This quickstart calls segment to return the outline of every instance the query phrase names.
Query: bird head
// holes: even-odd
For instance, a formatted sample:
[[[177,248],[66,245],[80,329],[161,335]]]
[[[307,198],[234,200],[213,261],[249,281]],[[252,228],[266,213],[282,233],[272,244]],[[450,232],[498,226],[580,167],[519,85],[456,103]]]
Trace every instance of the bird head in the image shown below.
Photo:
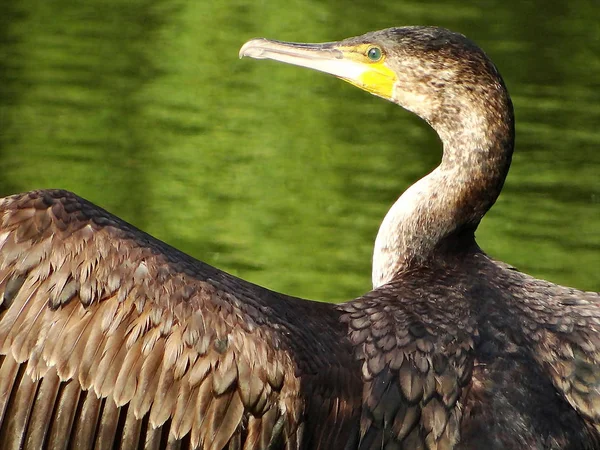
[[[328,73],[364,90],[398,104],[422,117],[436,128],[436,123],[446,121],[469,108],[486,107],[482,102],[499,98],[498,91],[505,91],[503,83],[495,67],[481,49],[461,34],[437,27],[400,27],[377,31],[335,42],[313,44],[285,42],[261,38],[248,41],[240,50],[240,57],[275,60]]]

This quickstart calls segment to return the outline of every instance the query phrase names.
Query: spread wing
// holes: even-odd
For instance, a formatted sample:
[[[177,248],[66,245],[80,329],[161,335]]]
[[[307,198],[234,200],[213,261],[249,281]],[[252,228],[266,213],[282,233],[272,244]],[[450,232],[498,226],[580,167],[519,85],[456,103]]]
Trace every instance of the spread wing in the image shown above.
[[[516,300],[513,304],[518,310],[517,316],[521,318],[523,329],[531,347],[533,356],[549,374],[555,387],[589,424],[595,431],[600,432],[600,293],[584,292],[524,276],[522,287],[515,296]]]
[[[427,283],[424,279],[406,289],[401,285],[387,285],[360,299],[340,306],[345,313],[342,318],[349,326],[351,342],[356,346],[357,356],[362,362],[362,374],[364,383],[359,449],[451,449],[459,441],[462,402],[473,371],[474,324],[469,321],[464,301],[455,300],[449,290],[436,297],[435,288],[420,288],[418,284]]]
[[[310,383],[311,373],[326,378],[330,370],[341,377],[342,392],[329,391],[320,396],[324,402],[334,402],[327,395],[336,396],[334,420],[345,421],[353,407],[349,395],[351,380],[344,382],[339,358],[325,336],[322,342],[311,340],[310,333],[335,333],[337,318],[331,306],[285,297],[237,279],[189,257],[138,230],[88,202],[66,191],[37,191],[0,200],[0,439],[4,448],[172,448],[265,448],[283,443],[289,448],[300,447],[305,403],[302,392]],[[299,357],[300,348],[312,357]]]

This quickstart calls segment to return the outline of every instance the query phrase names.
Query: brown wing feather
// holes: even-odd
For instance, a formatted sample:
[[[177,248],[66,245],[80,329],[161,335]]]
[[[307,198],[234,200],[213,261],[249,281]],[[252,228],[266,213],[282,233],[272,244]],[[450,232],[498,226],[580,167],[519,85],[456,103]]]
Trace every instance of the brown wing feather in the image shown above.
[[[331,306],[318,306],[267,291],[237,279],[182,254],[69,192],[61,191],[38,191],[0,200],[0,391],[0,440],[17,447],[25,440],[53,448],[68,446],[132,448],[139,443],[149,448],[168,447],[219,449],[228,444],[250,450],[278,440],[296,443],[305,408],[301,384],[319,371],[334,370],[336,366],[352,365],[350,350],[338,355],[331,349],[343,332],[343,325],[336,326],[338,314]],[[358,408],[346,386],[338,420],[346,421]],[[311,334],[337,333],[331,344],[319,342]],[[296,356],[301,345],[313,356]],[[307,316],[314,307],[317,315]]]
[[[392,283],[350,303],[339,306],[345,313],[342,318],[348,325],[352,342],[363,365],[363,405],[360,430],[360,449],[402,448],[413,449],[451,449],[458,442],[460,435],[459,427],[466,388],[470,381],[474,360],[474,345],[475,325],[462,298],[450,289],[440,295],[435,295],[425,277],[418,275],[413,280],[408,274],[402,283]],[[398,301],[399,293],[403,295],[402,302]]]
[[[595,430],[600,432],[600,293],[584,292],[556,285],[519,274],[520,289],[512,296],[515,300],[512,304],[532,351],[533,356],[549,375],[555,387]]]

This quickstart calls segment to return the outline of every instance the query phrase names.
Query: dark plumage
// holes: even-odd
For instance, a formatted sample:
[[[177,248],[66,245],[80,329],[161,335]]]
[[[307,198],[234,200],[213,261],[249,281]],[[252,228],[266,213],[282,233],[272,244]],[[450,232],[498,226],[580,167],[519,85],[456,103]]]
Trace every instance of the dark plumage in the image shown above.
[[[311,46],[254,39],[243,47],[241,55],[282,60],[326,71],[416,112],[435,128],[445,145],[442,165],[406,192],[391,209],[379,232],[374,253],[374,290],[340,306],[311,302],[266,290],[202,263],[157,240],[90,203],[66,191],[37,191],[0,199],[0,441],[3,449],[73,448],[332,449],[596,449],[600,444],[600,296],[536,280],[486,256],[475,243],[473,231],[499,194],[510,163],[514,139],[512,104],[497,70],[481,50],[462,36],[439,28],[408,27],[385,30],[335,43]]]

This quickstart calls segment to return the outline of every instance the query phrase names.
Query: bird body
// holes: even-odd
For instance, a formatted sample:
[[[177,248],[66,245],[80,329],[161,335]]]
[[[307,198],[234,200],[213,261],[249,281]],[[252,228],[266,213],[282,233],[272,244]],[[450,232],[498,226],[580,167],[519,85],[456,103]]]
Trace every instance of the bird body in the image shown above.
[[[246,42],[240,55],[273,59],[325,71],[411,110],[431,124],[442,140],[445,152],[440,166],[401,196],[383,221],[375,244],[372,292],[338,306],[309,301],[273,292],[237,278],[183,254],[70,192],[57,190],[34,191],[0,200],[0,442],[3,448],[41,448],[362,449],[600,449],[600,296],[535,279],[488,257],[475,243],[474,231],[499,194],[511,161],[514,142],[514,122],[511,102],[498,71],[480,49],[459,34],[435,27],[393,28],[330,44],[293,44],[261,39]]]
[[[370,334],[366,337],[357,333],[361,321],[348,320],[351,339],[358,356],[365,362],[362,373],[366,391],[372,396],[363,405],[362,420],[369,423],[373,441],[360,448],[380,448],[377,443],[388,442],[389,448],[394,448],[394,420],[407,404],[418,410],[417,437],[403,437],[399,448],[516,449],[535,449],[598,448],[597,421],[596,393],[592,387],[598,383],[597,361],[588,349],[599,344],[597,334],[593,330],[598,312],[598,294],[567,289],[527,276],[489,258],[476,247],[464,251],[433,262],[425,268],[416,269],[356,300],[340,307],[357,316],[356,309],[368,299],[390,314],[389,324],[375,312],[369,326]],[[377,399],[378,383],[388,382],[382,398]],[[396,334],[396,346],[389,350],[386,346],[390,335]],[[371,404],[389,408],[389,416],[375,408],[366,410]],[[402,426],[410,422],[405,417]],[[385,407],[376,402],[386,402]]]

